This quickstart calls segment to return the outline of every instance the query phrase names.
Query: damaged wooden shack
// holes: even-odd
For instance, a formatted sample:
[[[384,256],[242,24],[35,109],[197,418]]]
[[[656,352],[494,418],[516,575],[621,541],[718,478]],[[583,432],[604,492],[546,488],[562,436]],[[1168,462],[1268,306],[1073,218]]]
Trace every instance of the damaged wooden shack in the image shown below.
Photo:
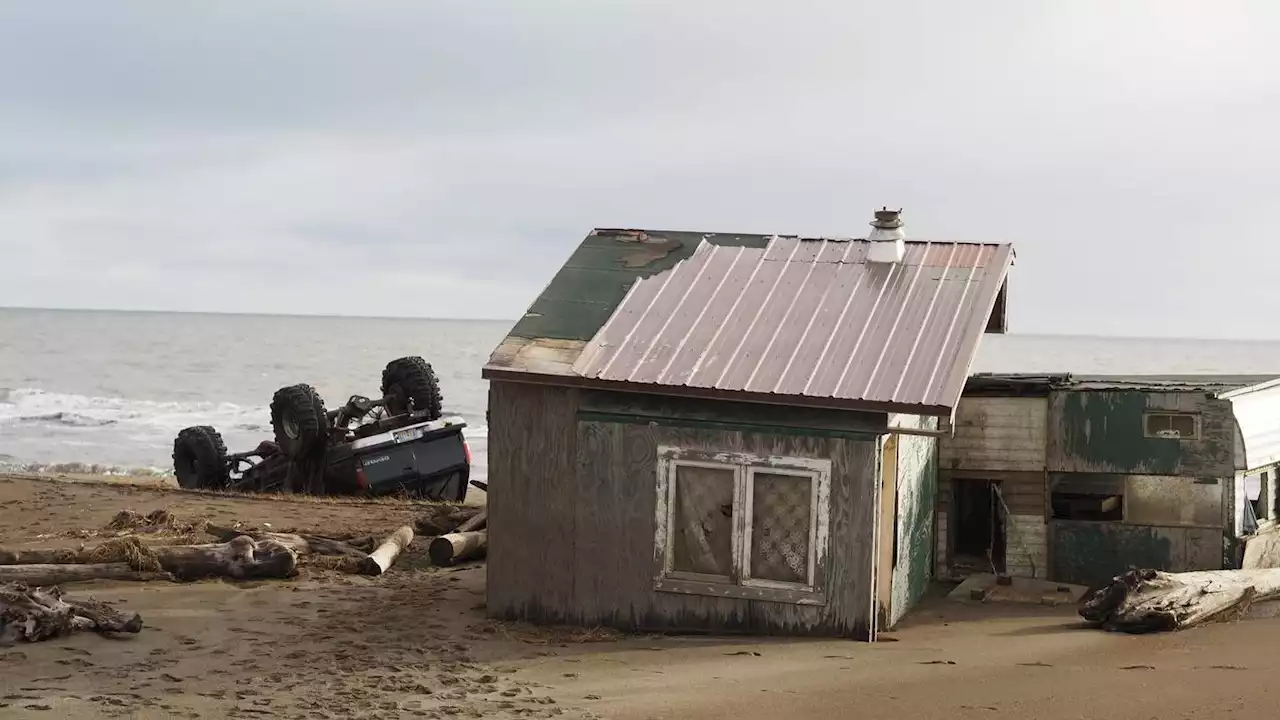
[[[941,439],[937,515],[937,576],[956,578],[983,571],[1097,587],[1132,567],[1174,572],[1239,568],[1241,561],[1241,540],[1277,517],[1275,478],[1280,466],[1280,383],[1268,377],[1184,376],[1087,377],[1062,375],[978,375],[969,380],[957,410],[953,435]]]
[[[959,397],[982,334],[1005,330],[1005,281],[1015,253],[1008,244],[905,241],[898,212],[880,210],[867,239],[848,239],[597,229],[586,238],[489,359],[483,374],[490,384],[488,612],[500,618],[648,631],[739,632],[827,635],[869,639],[896,622],[925,590],[932,574],[937,440]]]

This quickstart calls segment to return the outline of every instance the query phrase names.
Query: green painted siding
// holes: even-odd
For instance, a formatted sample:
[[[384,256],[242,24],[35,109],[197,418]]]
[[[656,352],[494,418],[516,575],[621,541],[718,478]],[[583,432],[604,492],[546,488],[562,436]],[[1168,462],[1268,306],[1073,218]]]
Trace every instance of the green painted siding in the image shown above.
[[[1133,567],[1178,572],[1223,568],[1223,533],[1220,529],[1164,527],[1098,522],[1054,520],[1051,524],[1052,580],[1096,587]]]
[[[631,235],[593,234],[588,236],[551,281],[511,332],[512,336],[528,338],[546,338],[589,341],[608,319],[636,280],[670,269],[691,255],[702,240],[721,246],[764,248],[768,245],[769,236],[756,235],[706,234],[694,232],[648,232],[643,240]]]
[[[934,510],[937,494],[938,456],[938,439],[930,437],[913,435],[898,435],[897,479],[897,556],[893,574],[892,606],[890,612],[890,626],[897,623],[926,592],[933,574],[933,555],[935,544]],[[933,418],[919,418],[911,424],[917,429],[935,430],[937,421]]]
[[[1048,469],[1052,472],[1088,472],[1222,477],[1234,474],[1233,444],[1235,435],[1230,403],[1210,397],[1202,392],[1158,393],[1135,390],[1117,391],[1063,391],[1052,393],[1050,401]],[[1197,439],[1145,438],[1144,415],[1149,412],[1188,412],[1200,416],[1201,436]]]

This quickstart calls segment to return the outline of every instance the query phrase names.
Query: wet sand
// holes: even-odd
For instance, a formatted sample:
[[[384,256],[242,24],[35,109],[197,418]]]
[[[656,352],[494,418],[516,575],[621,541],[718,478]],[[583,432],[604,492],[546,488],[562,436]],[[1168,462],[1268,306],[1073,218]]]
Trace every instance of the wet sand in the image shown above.
[[[68,594],[94,596],[142,614],[147,627],[137,636],[111,640],[87,633],[51,642],[0,648],[0,718],[42,717],[369,718],[752,718],[1258,718],[1271,716],[1278,694],[1268,681],[1280,668],[1274,648],[1280,640],[1280,619],[1261,617],[1174,634],[1131,637],[1082,628],[1071,607],[957,604],[939,597],[928,598],[886,642],[625,637],[603,632],[553,631],[491,622],[483,616],[484,565],[441,570],[429,567],[417,546],[384,577],[369,579],[311,570],[295,581],[65,585]],[[102,528],[119,510],[165,510],[183,516],[329,533],[384,531],[421,513],[406,505],[303,502],[206,495],[123,484],[0,477],[0,545],[50,547],[81,542],[76,536]]]

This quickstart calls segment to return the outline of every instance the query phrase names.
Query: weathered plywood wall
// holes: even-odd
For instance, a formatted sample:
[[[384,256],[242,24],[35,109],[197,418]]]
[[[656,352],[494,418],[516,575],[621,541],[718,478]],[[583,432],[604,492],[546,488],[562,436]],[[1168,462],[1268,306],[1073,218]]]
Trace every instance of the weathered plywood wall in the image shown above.
[[[1223,567],[1223,533],[1220,528],[1166,527],[1099,522],[1054,520],[1050,525],[1053,573],[1051,579],[1061,582],[1095,586],[1123,573],[1131,566],[1175,572],[1218,569]]]
[[[490,383],[488,462],[489,547],[487,557],[487,603],[489,610],[504,616],[519,617],[539,614],[544,607],[565,607],[575,601],[573,567],[562,559],[565,552],[572,556],[577,539],[576,425],[577,391],[556,387],[494,381]]]
[[[938,439],[931,437],[905,434],[897,436],[897,553],[892,573],[892,603],[888,627],[897,623],[926,592],[933,574],[934,524],[935,501],[937,494],[937,457]],[[925,430],[936,430],[936,418],[917,417],[908,427]]]
[[[1055,472],[1088,472],[1211,477],[1232,477],[1235,471],[1234,448],[1236,431],[1230,402],[1199,393],[1155,393],[1130,391],[1060,391],[1051,395],[1048,434],[1048,470]],[[1196,413],[1200,416],[1201,435],[1199,439],[1145,438],[1144,413],[1159,411]]]
[[[957,408],[953,434],[941,440],[939,450],[941,467],[945,469],[964,469],[1021,472],[1041,472],[1045,471],[1046,451],[1047,399],[1042,397],[967,397],[962,397]]]
[[[496,382],[491,384],[488,603],[489,613],[501,618],[638,630],[746,631],[764,633],[832,635],[867,639],[871,632],[876,521],[876,443],[874,438],[822,437],[669,426],[656,417],[639,423],[599,420],[577,415],[578,395],[569,390]],[[830,542],[823,582],[827,598],[826,606],[802,606],[776,602],[658,592],[654,588],[657,446],[672,445],[686,448],[827,459],[832,460]]]

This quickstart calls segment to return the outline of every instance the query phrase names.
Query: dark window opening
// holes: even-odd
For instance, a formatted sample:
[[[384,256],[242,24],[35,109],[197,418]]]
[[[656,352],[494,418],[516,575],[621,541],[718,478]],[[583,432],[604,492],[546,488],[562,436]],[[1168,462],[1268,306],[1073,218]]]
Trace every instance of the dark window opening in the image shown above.
[[[1144,416],[1144,434],[1148,438],[1194,439],[1199,436],[1197,416],[1193,414],[1181,413],[1149,413]]]
[[[1050,502],[1053,519],[1120,522],[1125,518],[1126,479],[1122,476],[1079,473],[1060,475],[1052,479]]]
[[[999,483],[985,480],[954,480],[952,486],[953,545],[953,565],[959,568],[973,568],[978,570],[1003,572],[1005,568],[1005,520],[998,491]]]
[[[1123,507],[1123,495],[1109,495],[1085,493],[1054,492],[1051,497],[1053,519],[1121,522],[1124,518]]]

